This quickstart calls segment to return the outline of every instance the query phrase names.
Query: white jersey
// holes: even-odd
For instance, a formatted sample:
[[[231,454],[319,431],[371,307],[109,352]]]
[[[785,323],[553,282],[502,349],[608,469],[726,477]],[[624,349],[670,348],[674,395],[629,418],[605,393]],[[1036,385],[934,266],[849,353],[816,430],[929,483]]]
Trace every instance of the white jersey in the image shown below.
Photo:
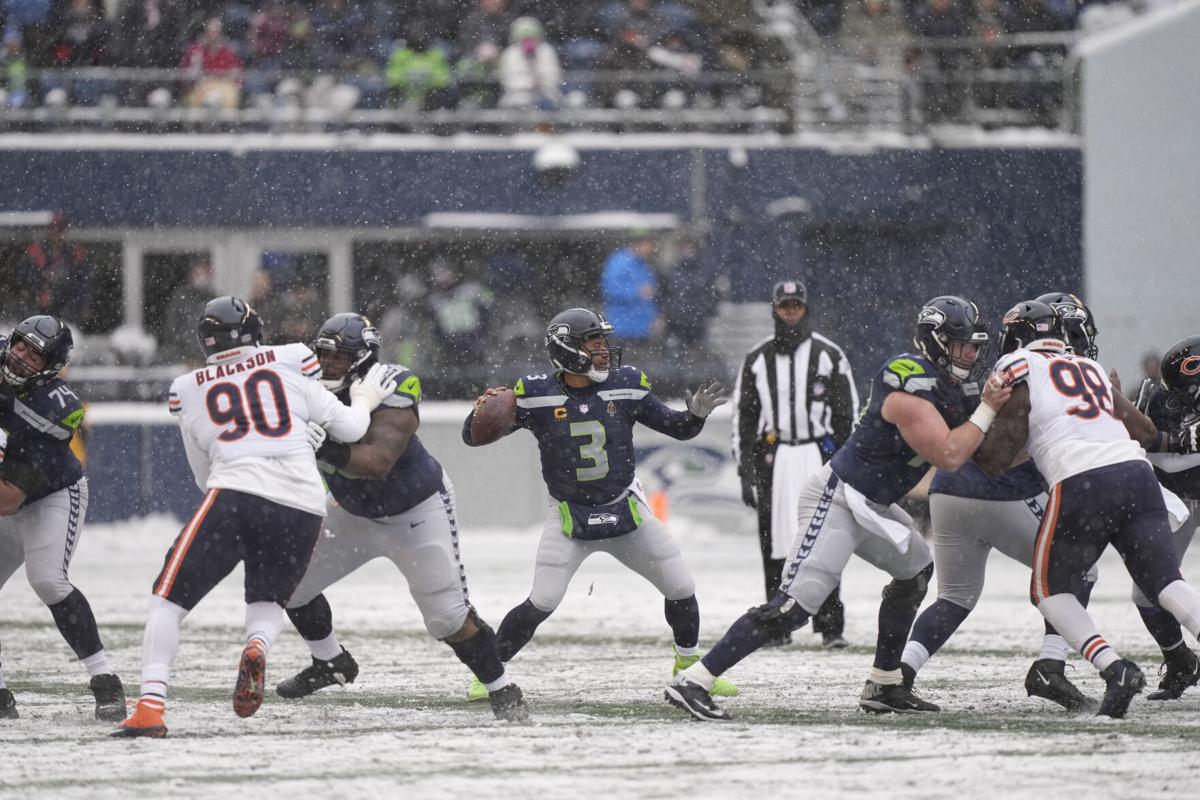
[[[1026,450],[1050,486],[1054,486],[1069,477],[1095,468],[1133,460],[1146,460],[1145,452],[1114,414],[1113,390],[1102,366],[1091,359],[1068,353],[1060,341],[1049,339],[1031,343],[1030,347],[1002,356],[994,370],[1011,384],[1024,383],[1029,387],[1030,409]]]
[[[278,346],[245,347],[224,351],[209,358],[206,366],[174,379],[169,394],[169,411],[179,418],[184,446],[197,483],[202,490],[224,488],[257,495],[289,507],[325,516],[326,490],[307,436],[307,423],[314,420],[340,441],[353,442],[361,438],[369,424],[369,414],[342,403],[319,383],[320,368],[316,355],[303,343]]]

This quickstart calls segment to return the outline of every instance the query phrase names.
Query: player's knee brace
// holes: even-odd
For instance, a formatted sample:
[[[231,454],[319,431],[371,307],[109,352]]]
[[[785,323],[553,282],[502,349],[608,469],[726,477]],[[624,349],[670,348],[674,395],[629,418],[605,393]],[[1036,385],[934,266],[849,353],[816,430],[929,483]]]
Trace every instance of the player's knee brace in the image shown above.
[[[765,632],[774,638],[783,636],[802,627],[810,616],[793,597],[781,594],[776,596],[772,601],[749,609],[747,615]]]
[[[934,572],[932,563],[923,568],[915,577],[908,579],[893,579],[883,590],[883,601],[902,605],[908,605],[918,609],[927,592],[929,580]]]

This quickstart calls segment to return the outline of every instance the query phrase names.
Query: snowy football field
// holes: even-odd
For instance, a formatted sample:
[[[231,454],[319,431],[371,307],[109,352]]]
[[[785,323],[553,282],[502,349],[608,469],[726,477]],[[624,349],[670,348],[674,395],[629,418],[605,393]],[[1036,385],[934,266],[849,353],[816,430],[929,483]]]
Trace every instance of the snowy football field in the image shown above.
[[[513,726],[494,721],[487,705],[465,702],[468,674],[445,646],[428,638],[397,570],[378,560],[329,592],[340,636],[363,668],[356,684],[290,703],[270,694],[255,718],[241,720],[232,713],[231,696],[242,639],[240,569],[206,599],[187,621],[167,704],[168,740],[110,740],[108,725],[94,722],[86,678],[20,572],[0,591],[0,630],[4,673],[17,698],[21,719],[0,722],[0,798],[248,797],[742,797],[746,796],[1043,797],[1096,791],[1122,797],[1183,796],[1200,788],[1200,689],[1166,705],[1136,700],[1124,722],[1068,714],[1047,702],[1025,697],[1022,681],[1040,641],[1042,620],[1027,600],[1028,571],[994,554],[985,597],[957,637],[922,671],[918,687],[944,711],[921,718],[863,715],[855,703],[870,663],[882,574],[855,560],[845,575],[849,651],[825,652],[806,628],[791,648],[759,651],[729,673],[743,693],[726,704],[737,719],[725,725],[694,723],[661,699],[672,662],[661,600],[650,586],[602,555],[585,562],[563,604],[511,667],[530,704],[534,725]],[[142,625],[150,585],[179,526],[167,517],[125,524],[89,526],[72,565],[72,580],[88,595],[132,700],[137,693]],[[761,595],[757,548],[752,536],[720,533],[677,516],[670,522],[696,575],[706,646]],[[462,536],[473,601],[492,626],[528,593],[537,532],[470,528]],[[1157,652],[1128,600],[1129,580],[1117,559],[1106,554],[1092,607],[1108,638],[1156,684]],[[308,663],[307,650],[290,626],[272,652],[267,681],[271,685]],[[1073,680],[1096,698],[1104,685],[1090,665],[1075,658]],[[1200,557],[1193,548],[1184,575],[1200,578]]]

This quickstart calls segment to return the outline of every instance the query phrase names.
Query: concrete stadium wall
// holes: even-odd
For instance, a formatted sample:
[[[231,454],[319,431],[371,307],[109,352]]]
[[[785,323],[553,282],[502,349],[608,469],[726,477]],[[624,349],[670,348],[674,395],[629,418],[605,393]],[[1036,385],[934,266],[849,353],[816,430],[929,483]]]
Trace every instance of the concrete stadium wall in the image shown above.
[[[1200,1],[1192,0],[1147,16],[1123,28],[1091,38],[1080,47],[1083,127],[1086,296],[1099,318],[1103,362],[1130,377],[1140,376],[1140,356],[1148,350],[1162,351],[1179,338],[1200,332],[1194,289],[1200,282],[1200,156]]]

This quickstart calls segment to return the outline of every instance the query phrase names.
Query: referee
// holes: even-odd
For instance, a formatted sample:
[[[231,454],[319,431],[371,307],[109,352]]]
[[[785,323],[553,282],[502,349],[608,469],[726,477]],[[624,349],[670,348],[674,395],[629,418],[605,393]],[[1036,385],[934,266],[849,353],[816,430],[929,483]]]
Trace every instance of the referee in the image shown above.
[[[807,289],[799,280],[786,280],[776,284],[771,295],[775,334],[748,352],[733,391],[737,398],[733,426],[733,455],[738,464],[744,503],[758,512],[758,528],[768,602],[777,592],[788,551],[798,531],[798,498],[801,487],[848,438],[860,407],[848,359],[833,341],[809,329]],[[825,647],[844,647],[844,607],[835,588],[813,619],[813,631],[822,634]],[[791,643],[790,633],[771,644],[782,645]]]

